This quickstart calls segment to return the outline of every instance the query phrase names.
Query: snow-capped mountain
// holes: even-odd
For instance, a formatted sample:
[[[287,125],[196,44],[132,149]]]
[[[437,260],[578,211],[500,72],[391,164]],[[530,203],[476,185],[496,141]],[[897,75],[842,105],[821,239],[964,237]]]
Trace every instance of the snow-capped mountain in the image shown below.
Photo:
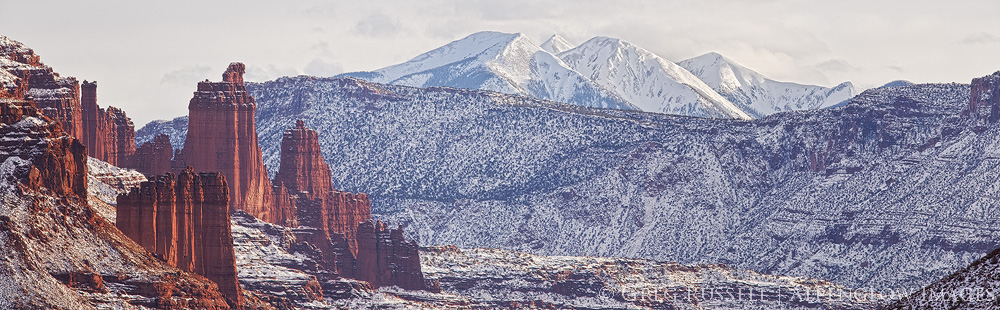
[[[726,98],[755,119],[779,112],[801,110],[828,108],[843,102],[860,93],[852,83],[846,82],[831,88],[820,86],[799,84],[772,80],[729,59],[717,53],[713,52],[679,62],[678,65],[689,71],[719,94]]]
[[[847,82],[832,88],[774,81],[714,53],[675,63],[631,43],[616,38],[596,37],[576,47],[561,36],[554,35],[539,46],[520,33],[479,32],[418,56],[406,62],[369,72],[346,73],[340,76],[360,78],[378,83],[419,87],[443,86],[455,88],[487,90],[591,107],[630,109],[698,117],[750,119],[785,111],[828,108],[858,94],[853,85]]]
[[[570,68],[551,53],[547,52],[520,33],[479,32],[418,56],[406,62],[370,72],[347,73],[342,76],[356,77],[379,83],[420,87],[442,86],[458,88],[487,90],[510,94],[519,94],[541,99],[574,104],[582,106],[621,109],[636,109],[633,105],[609,92]]]
[[[638,107],[644,111],[693,116],[750,119],[749,115],[682,67],[649,51],[623,40],[605,37],[596,37],[576,47],[557,55],[570,67]]]
[[[553,54],[558,54],[562,52],[573,48],[575,46],[570,43],[564,38],[558,35],[553,35],[539,46],[543,49]]]

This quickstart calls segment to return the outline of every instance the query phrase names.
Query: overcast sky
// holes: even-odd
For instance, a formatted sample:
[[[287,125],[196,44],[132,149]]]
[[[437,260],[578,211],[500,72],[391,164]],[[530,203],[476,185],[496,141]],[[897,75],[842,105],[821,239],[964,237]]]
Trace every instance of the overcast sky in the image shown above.
[[[98,104],[122,107],[139,127],[150,120],[184,116],[197,80],[219,80],[228,62],[241,61],[248,65],[247,80],[262,81],[286,75],[305,74],[327,76],[350,71],[372,70],[396,63],[482,30],[524,33],[539,44],[551,34],[561,34],[576,45],[594,36],[610,36],[624,39],[676,62],[714,50],[773,79],[831,86],[846,80],[870,88],[898,78],[918,82],[962,82],[1000,70],[1000,1],[640,1],[532,1],[528,0],[322,1],[22,1],[0,0],[0,33],[26,44],[41,55],[43,61],[64,75],[99,81]]]

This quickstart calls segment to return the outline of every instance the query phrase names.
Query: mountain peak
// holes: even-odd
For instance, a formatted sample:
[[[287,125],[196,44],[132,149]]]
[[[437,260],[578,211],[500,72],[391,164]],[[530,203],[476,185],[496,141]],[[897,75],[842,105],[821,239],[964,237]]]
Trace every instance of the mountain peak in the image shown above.
[[[851,82],[845,82],[833,87],[827,87],[776,81],[768,78],[716,52],[711,52],[682,61],[678,63],[708,85],[717,92],[739,106],[742,110],[746,111],[756,117],[761,117],[783,111],[826,108],[836,106],[856,94],[856,88]]]
[[[557,54],[567,50],[571,49],[575,46],[569,42],[564,38],[558,34],[554,34],[541,45],[542,49],[549,52],[553,54]]]

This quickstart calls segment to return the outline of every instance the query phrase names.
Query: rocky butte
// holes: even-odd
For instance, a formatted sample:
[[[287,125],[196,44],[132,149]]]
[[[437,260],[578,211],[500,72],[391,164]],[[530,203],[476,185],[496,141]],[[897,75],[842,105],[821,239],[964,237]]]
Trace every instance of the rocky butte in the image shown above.
[[[296,241],[308,243],[308,254],[323,266],[313,272],[323,280],[334,280],[337,276],[365,280],[375,286],[397,285],[409,289],[426,289],[415,242],[405,240],[402,229],[390,230],[384,223],[371,221],[371,208],[368,196],[335,190],[331,182],[331,170],[321,155],[317,132],[307,128],[300,120],[283,135],[280,168],[273,183],[267,176],[256,134],[254,98],[247,93],[242,76],[245,70],[243,63],[231,63],[223,75],[222,82],[200,82],[189,104],[189,126],[183,148],[169,158],[170,142],[168,136],[160,136],[138,148],[134,157],[144,159],[136,164],[146,175],[172,170],[174,174],[158,177],[126,196],[119,197],[119,227],[145,248],[182,269],[200,273],[197,263],[200,254],[188,261],[183,258],[194,249],[206,253],[232,252],[231,238],[226,249],[203,249],[199,242],[200,234],[230,236],[226,231],[189,228],[203,227],[209,219],[189,216],[202,203],[196,194],[182,194],[200,188],[188,182],[193,171],[217,171],[227,180],[228,212],[243,211],[263,221],[293,228]],[[220,287],[227,296],[236,296],[232,279],[225,275],[220,281]],[[195,240],[193,245],[184,240]]]
[[[274,191],[264,166],[257,136],[254,116],[256,107],[254,98],[247,93],[243,79],[245,67],[242,63],[232,63],[223,75],[222,82],[199,82],[197,90],[189,104],[189,126],[183,149],[174,156],[174,168],[190,166],[197,171],[220,171],[228,181],[230,200],[230,211],[243,210],[262,220],[273,223],[286,223],[292,216],[292,210],[274,208]]]

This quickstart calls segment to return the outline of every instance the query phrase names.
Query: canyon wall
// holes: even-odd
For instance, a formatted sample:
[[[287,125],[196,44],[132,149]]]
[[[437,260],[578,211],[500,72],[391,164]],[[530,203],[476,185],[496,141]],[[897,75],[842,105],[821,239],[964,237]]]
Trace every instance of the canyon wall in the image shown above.
[[[1000,70],[990,75],[972,79],[969,106],[966,112],[977,119],[984,120],[988,123],[996,123],[1000,118]]]
[[[135,132],[133,123],[122,110],[111,107],[102,110],[97,104],[97,83],[85,81],[81,84],[73,77],[62,77],[50,67],[43,64],[33,50],[13,40],[2,38],[0,44],[0,67],[10,75],[20,80],[18,95],[8,94],[12,97],[30,100],[41,113],[58,122],[63,131],[80,140],[87,148],[87,155],[115,165],[126,166],[135,150],[134,142]],[[0,81],[11,79],[0,77]]]
[[[217,173],[196,173],[189,168],[177,174],[169,173],[140,184],[139,188],[118,196],[116,225],[123,233],[148,251],[154,253],[168,264],[189,272],[201,274],[218,284],[220,290],[234,307],[244,303],[237,277],[230,223],[229,191],[225,177]]]

